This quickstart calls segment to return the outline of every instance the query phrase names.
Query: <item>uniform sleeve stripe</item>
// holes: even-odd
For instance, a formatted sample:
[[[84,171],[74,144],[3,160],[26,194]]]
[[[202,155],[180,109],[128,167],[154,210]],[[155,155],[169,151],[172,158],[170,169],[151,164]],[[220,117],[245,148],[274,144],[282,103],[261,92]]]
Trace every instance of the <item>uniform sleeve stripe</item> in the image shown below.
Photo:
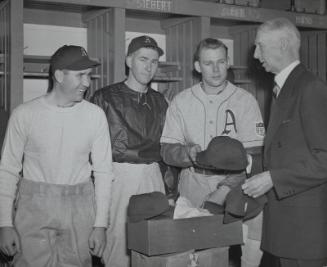
[[[246,142],[242,141],[242,142],[245,148],[259,146],[263,146],[263,140],[251,140],[249,141],[244,141]]]
[[[171,137],[166,136],[162,136],[160,140],[161,143],[179,143],[183,144],[184,142],[185,141],[181,140]]]

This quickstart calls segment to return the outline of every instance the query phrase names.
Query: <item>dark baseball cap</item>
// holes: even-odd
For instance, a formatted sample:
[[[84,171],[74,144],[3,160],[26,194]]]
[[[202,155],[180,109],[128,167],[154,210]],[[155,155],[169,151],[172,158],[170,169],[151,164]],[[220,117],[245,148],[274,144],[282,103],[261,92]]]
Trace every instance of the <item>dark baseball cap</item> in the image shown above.
[[[209,201],[204,202],[203,208],[209,210],[210,213],[215,214],[224,214],[223,223],[229,223],[240,220],[246,221],[258,215],[263,209],[267,201],[266,194],[256,198],[253,198],[244,194],[240,184],[232,189],[227,195],[224,205],[222,205]]]
[[[171,210],[169,205],[168,198],[161,192],[155,191],[153,192],[135,195],[132,195],[130,198],[128,207],[127,214],[129,222],[136,222],[149,219],[155,218],[159,216],[161,217],[165,215],[169,216],[171,214]]]
[[[145,35],[137,37],[133,39],[132,39],[128,47],[127,55],[129,55],[133,53],[141,48],[151,48],[157,51],[160,57],[161,56],[164,54],[164,53],[162,49],[160,48],[155,40],[149,36]]]
[[[225,210],[224,223],[229,223],[241,219],[244,221],[248,220],[258,215],[262,211],[264,207],[267,202],[267,198],[266,195],[262,195],[256,198],[253,198],[249,196],[244,194],[240,184],[229,192],[226,197],[225,204]]]
[[[79,46],[71,45],[64,45],[57,50],[52,56],[50,60],[50,66],[53,73],[56,69],[62,70],[64,69],[69,70],[73,70],[77,71],[95,67],[101,64],[98,61],[92,60],[89,57],[86,51],[83,47]]]
[[[234,171],[244,170],[247,166],[248,163],[246,150],[241,142],[233,138],[226,136],[216,136],[210,141],[206,150],[199,152],[196,156],[196,160],[195,164],[202,168],[209,169],[223,170]]]

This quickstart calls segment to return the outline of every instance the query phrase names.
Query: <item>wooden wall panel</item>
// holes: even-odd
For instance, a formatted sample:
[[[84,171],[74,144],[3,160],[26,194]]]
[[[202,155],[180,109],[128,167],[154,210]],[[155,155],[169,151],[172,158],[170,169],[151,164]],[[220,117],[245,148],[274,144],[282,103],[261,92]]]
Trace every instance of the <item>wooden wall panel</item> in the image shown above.
[[[23,4],[24,0],[10,0],[10,11],[9,18],[5,19],[10,22],[10,29],[8,33],[10,37],[9,38],[8,43],[10,54],[10,64],[8,68],[9,74],[9,79],[10,101],[10,105],[9,109],[11,111],[20,104],[23,103],[23,65],[23,60],[22,55],[24,50],[23,45]]]
[[[8,69],[10,65],[9,54],[10,25],[9,21],[10,13],[10,6],[9,1],[4,1],[0,6],[0,41],[1,61],[0,65],[1,69],[0,68],[1,73],[0,78],[0,147],[4,139],[6,128],[7,123],[10,111],[9,112],[10,102],[10,94],[9,90],[10,86],[10,80],[9,73]]]
[[[325,82],[327,79],[327,50],[327,33],[322,33],[324,34],[318,34],[317,46],[318,56],[318,63],[317,68],[318,70],[317,75],[323,79]]]
[[[309,62],[309,53],[307,52],[308,50],[309,45],[308,42],[308,38],[306,38],[304,33],[302,33],[301,48],[300,54],[301,58],[301,62],[306,66],[308,66]]]
[[[96,58],[100,61],[101,65],[97,68],[94,71],[98,78],[93,80],[92,87],[89,91],[88,97],[92,95],[94,91],[107,85],[123,80],[125,77],[125,31],[125,9],[117,8],[111,8],[99,11],[89,12],[83,15],[83,19],[87,25],[88,51],[90,56]]]
[[[170,83],[162,87],[165,91],[161,92],[170,100],[179,92],[191,86],[198,81],[193,77],[193,56],[196,46],[200,40],[210,35],[210,18],[206,17],[199,17],[195,18],[191,17],[192,18],[167,19],[163,20],[161,24],[166,33],[166,46],[167,52],[166,60],[172,62],[179,62],[182,68],[174,75],[182,78],[182,81]]]
[[[266,124],[267,124],[269,116],[272,82],[272,75],[266,73],[259,62],[253,57],[254,49],[254,44],[256,32],[256,26],[249,25],[251,26],[234,26],[230,28],[230,34],[234,41],[234,64],[235,68],[234,71],[242,71],[242,68],[246,68],[243,72],[243,76],[240,83],[235,80],[234,82],[240,87],[247,90],[255,96],[259,104],[262,115]],[[240,66],[240,70],[236,69]]]
[[[314,34],[310,36],[308,36],[309,41],[308,43],[309,47],[308,51],[309,55],[308,62],[309,63],[308,66],[311,71],[316,75],[317,75],[317,67],[318,63],[317,52],[317,36],[318,35]]]
[[[8,67],[10,66],[9,48],[10,34],[10,20],[9,22],[10,14],[10,5],[8,1],[5,1],[0,7],[0,41],[1,61],[1,65],[0,88],[0,110],[8,111],[10,103],[9,92],[9,88],[10,84]]]
[[[322,80],[326,81],[327,75],[326,73],[327,69],[327,31],[306,31],[301,33],[301,52],[300,50],[301,61],[306,67],[316,75],[320,77]]]
[[[113,82],[117,82],[122,81],[125,77],[125,34],[126,28],[125,24],[126,20],[126,13],[125,9],[119,8],[113,8],[113,16],[110,24],[107,24],[107,32],[110,32],[109,29],[114,28],[112,31],[113,42],[113,47],[114,49],[109,52],[112,53],[111,58],[114,62],[109,66],[114,66],[112,71],[114,74],[112,80]],[[113,28],[112,25],[117,25]]]
[[[68,27],[80,27],[84,28],[85,26],[82,21],[82,16],[80,12],[70,12],[66,9],[64,13],[62,10],[47,10],[39,8],[39,9],[28,8],[24,7],[23,15],[24,23],[32,24],[49,25],[54,25]]]
[[[1,71],[0,80],[0,147],[2,144],[10,112],[16,107],[23,102],[23,60],[22,56],[23,46],[23,0],[14,0],[16,1],[5,0],[0,3],[0,50],[1,56],[0,73]]]

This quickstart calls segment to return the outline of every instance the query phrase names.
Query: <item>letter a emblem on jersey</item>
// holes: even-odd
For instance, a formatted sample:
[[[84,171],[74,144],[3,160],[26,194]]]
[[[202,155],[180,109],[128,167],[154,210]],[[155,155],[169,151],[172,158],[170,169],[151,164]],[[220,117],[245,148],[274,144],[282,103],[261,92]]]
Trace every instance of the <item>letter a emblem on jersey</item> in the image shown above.
[[[225,127],[222,133],[222,135],[227,135],[231,132],[231,128],[234,128],[235,133],[237,133],[236,123],[235,116],[231,110],[227,109],[225,112],[226,116],[225,125]]]

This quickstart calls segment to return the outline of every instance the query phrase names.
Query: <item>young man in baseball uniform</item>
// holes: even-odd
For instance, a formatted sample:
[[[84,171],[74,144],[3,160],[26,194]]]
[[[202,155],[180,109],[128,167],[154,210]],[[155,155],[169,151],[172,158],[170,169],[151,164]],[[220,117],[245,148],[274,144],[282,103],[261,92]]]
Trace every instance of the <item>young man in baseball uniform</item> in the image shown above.
[[[161,141],[161,152],[164,160],[167,164],[183,168],[180,174],[179,189],[180,195],[189,199],[196,207],[200,207],[204,201],[209,197],[219,203],[223,203],[226,196],[233,184],[241,182],[238,177],[231,179],[224,173],[220,173],[196,167],[195,163],[196,155],[199,151],[205,150],[213,137],[224,135],[240,140],[247,150],[262,146],[264,135],[264,126],[261,114],[256,99],[248,92],[227,81],[227,74],[229,66],[227,47],[218,39],[207,38],[200,42],[194,55],[194,68],[202,77],[201,82],[179,93],[172,101],[167,111],[165,124]],[[242,249],[242,267],[255,267],[259,266],[262,253],[260,247],[262,216],[261,213],[256,217],[244,223],[245,244]]]
[[[103,260],[106,267],[130,267],[130,261],[126,242],[127,238],[126,233],[127,211],[129,200],[132,195],[158,191],[165,192],[165,190],[159,163],[162,159],[160,155],[160,139],[164,123],[167,106],[164,96],[151,88],[150,83],[158,68],[159,57],[163,55],[163,51],[154,39],[149,36],[143,35],[133,39],[128,47],[126,62],[129,71],[127,79],[118,83],[107,86],[95,92],[92,101],[105,111],[110,128],[110,134],[112,142],[113,164],[115,179],[113,183],[110,227],[107,232],[108,243],[103,256]]]
[[[106,244],[106,230],[108,226],[112,179],[113,181],[111,146],[107,120],[102,109],[84,100],[83,97],[91,82],[91,72],[99,63],[90,59],[83,47],[71,45],[63,45],[52,55],[50,62],[50,87],[46,94],[17,107],[11,114],[3,147],[0,168],[0,252],[14,257],[13,265],[18,267],[35,266],[75,266],[92,267],[91,254],[101,257]],[[94,185],[90,179],[93,171]],[[17,206],[13,207],[15,198]]]

